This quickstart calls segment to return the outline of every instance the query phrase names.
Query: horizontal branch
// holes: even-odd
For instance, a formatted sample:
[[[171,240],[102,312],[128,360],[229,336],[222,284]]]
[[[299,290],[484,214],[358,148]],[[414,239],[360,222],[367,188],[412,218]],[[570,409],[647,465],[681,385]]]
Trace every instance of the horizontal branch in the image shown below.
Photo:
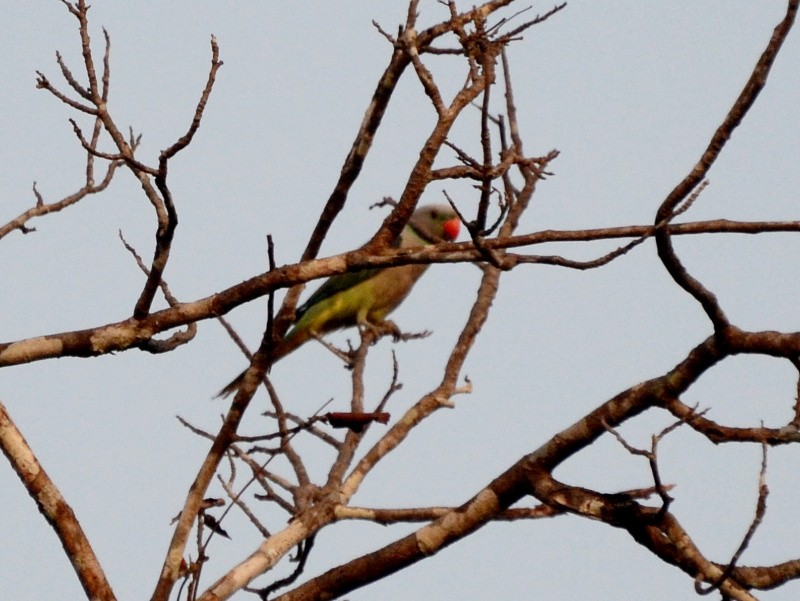
[[[286,288],[313,280],[372,267],[384,267],[420,263],[452,263],[481,261],[483,254],[470,242],[431,245],[420,249],[387,251],[379,255],[356,250],[326,258],[284,266],[257,276],[210,296],[155,312],[140,319],[133,318],[88,329],[53,334],[11,342],[0,343],[0,367],[65,356],[88,357],[141,347],[158,334],[194,322],[217,317],[280,288]],[[596,240],[653,236],[656,227],[639,225],[623,227],[565,231],[550,230],[524,235],[482,241],[486,249],[501,249],[553,242],[586,242]],[[737,233],[800,232],[800,222],[738,222],[726,220],[670,225],[672,235],[715,233]],[[531,257],[519,257],[516,262],[531,262]]]
[[[428,522],[439,518],[456,509],[455,507],[437,506],[413,508],[393,509],[338,506],[336,510],[336,519],[341,520],[363,520],[383,524],[422,522]],[[563,512],[545,505],[539,505],[535,507],[507,509],[498,513],[493,519],[503,521],[511,521],[523,519],[538,519],[557,515]]]
[[[338,506],[335,511],[337,520],[363,520],[383,524],[421,522],[428,522],[439,518],[450,512],[456,511],[457,507],[447,506],[437,506],[406,508],[374,508],[347,506]],[[553,517],[563,514],[561,509],[542,504],[531,507],[517,507],[505,509],[493,516],[492,521],[511,521],[539,519]],[[650,497],[657,492],[654,486],[640,489],[624,491],[615,494],[631,499],[638,498],[642,499]]]
[[[753,427],[743,427],[725,426],[707,418],[676,398],[666,400],[664,408],[716,444],[723,443],[736,443],[749,442],[762,444],[766,443],[772,446],[794,443],[800,443],[800,431],[796,426],[790,425],[779,428],[771,428],[763,426]]]

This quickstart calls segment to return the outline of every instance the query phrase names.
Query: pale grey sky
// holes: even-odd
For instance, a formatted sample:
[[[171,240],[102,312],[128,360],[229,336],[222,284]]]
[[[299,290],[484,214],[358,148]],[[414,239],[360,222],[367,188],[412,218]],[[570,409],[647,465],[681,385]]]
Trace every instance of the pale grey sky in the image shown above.
[[[149,163],[187,127],[210,62],[209,37],[217,35],[224,64],[197,139],[171,165],[170,182],[181,217],[166,278],[179,300],[198,299],[266,269],[266,233],[274,234],[279,263],[296,260],[318,211],[327,198],[391,49],[369,21],[393,32],[405,16],[405,3],[372,1],[325,3],[179,1],[164,3],[93,3],[92,32],[99,51],[102,25],[112,37],[111,110],[119,123],[144,134],[140,158]],[[738,93],[786,7],[783,1],[575,2],[511,47],[510,56],[523,137],[529,155],[561,150],[523,223],[522,231],[649,223],[665,194],[688,172]],[[647,244],[596,272],[576,272],[550,267],[523,267],[504,275],[492,315],[466,368],[475,390],[427,422],[371,476],[353,503],[390,506],[460,504],[516,460],[617,392],[670,368],[712,331],[700,308],[672,283],[657,259],[653,244]],[[62,359],[2,370],[0,397],[81,520],[120,599],[149,597],[172,532],[169,524],[208,445],[177,424],[176,414],[213,429],[223,408],[209,399],[245,362],[217,324],[206,322],[194,342],[166,356],[132,351],[92,360]],[[694,597],[692,580],[639,547],[627,534],[572,516],[528,523],[493,524],[423,563],[351,595],[347,599],[606,599],[664,601]],[[56,215],[34,221],[35,234],[12,234],[0,242],[0,341],[116,322],[130,314],[143,278],[116,236],[120,229],[146,258],[152,255],[154,218],[134,179],[121,171],[108,191]],[[67,120],[75,115],[34,84],[37,69],[59,83],[56,49],[80,72],[77,26],[60,1],[3,4],[0,134],[0,223],[32,205],[31,182],[51,201],[80,187],[84,159]],[[761,96],[709,175],[710,185],[685,218],[796,219],[800,186],[800,34],[793,30]],[[758,447],[714,446],[686,428],[663,442],[662,478],[676,484],[674,510],[712,560],[727,561],[748,526],[756,500]],[[709,285],[738,326],[798,330],[798,236],[764,235],[680,239],[675,245],[690,271]],[[404,77],[343,215],[322,250],[328,255],[367,240],[383,215],[366,209],[382,196],[399,194],[434,114],[410,70]],[[0,463],[0,599],[80,599],[83,593],[55,537],[5,462]],[[434,330],[431,338],[397,347],[404,387],[390,409],[397,414],[434,385],[446,353],[464,322],[480,274],[475,266],[434,266],[393,318],[406,330]],[[710,408],[712,418],[738,425],[781,425],[790,419],[796,379],[787,363],[750,357],[730,360],[703,377],[688,399]],[[770,452],[770,511],[741,564],[775,563],[800,556],[796,499],[799,450],[780,447]],[[350,377],[317,345],[308,345],[274,368],[274,382],[293,411],[308,415],[330,397],[344,409]],[[556,472],[567,481],[611,492],[650,484],[647,464],[630,457],[608,436]],[[355,554],[370,551],[414,528],[342,523],[322,533],[305,573],[310,577]],[[234,540],[214,543],[207,583],[259,542],[241,515],[225,523]],[[265,302],[257,302],[229,316],[251,346],[260,339]],[[388,341],[374,349],[369,384],[372,396],[382,395],[390,370]],[[622,430],[642,446],[669,419],[649,413]],[[610,246],[561,246],[533,250],[595,257]],[[421,3],[422,25],[445,18],[445,8],[430,0]],[[797,584],[758,596],[767,601],[790,601],[800,594]],[[453,133],[459,143],[474,149],[476,139],[463,127]],[[475,199],[466,188],[451,187],[467,211]],[[454,87],[463,81],[459,71],[436,70]],[[432,185],[423,201],[441,202],[440,189]],[[321,377],[308,380],[309,361]],[[321,454],[316,476],[327,467]]]

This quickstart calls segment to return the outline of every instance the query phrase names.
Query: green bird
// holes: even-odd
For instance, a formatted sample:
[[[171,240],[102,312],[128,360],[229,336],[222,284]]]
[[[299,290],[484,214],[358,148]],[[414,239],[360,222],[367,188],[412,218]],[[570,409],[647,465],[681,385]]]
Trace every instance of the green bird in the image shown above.
[[[273,363],[290,353],[309,340],[335,330],[358,325],[362,326],[379,325],[404,300],[427,268],[428,264],[411,264],[396,267],[372,268],[330,277],[296,311],[294,326],[273,350]],[[456,239],[460,229],[460,219],[449,205],[431,205],[419,208],[415,211],[393,245],[397,248],[413,248]],[[219,392],[218,396],[225,397],[236,391],[242,383],[244,371]]]

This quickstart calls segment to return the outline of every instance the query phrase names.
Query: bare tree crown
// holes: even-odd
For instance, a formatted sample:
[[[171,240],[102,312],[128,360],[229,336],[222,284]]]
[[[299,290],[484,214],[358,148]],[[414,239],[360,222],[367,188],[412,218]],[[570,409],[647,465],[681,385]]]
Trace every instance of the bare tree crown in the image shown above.
[[[73,65],[57,52],[55,77],[45,69],[37,73],[36,86],[70,112],[69,125],[85,158],[85,177],[77,190],[52,201],[34,184],[32,206],[0,226],[0,238],[37,234],[34,224],[103,194],[116,179],[130,174],[153,213],[151,257],[119,236],[142,273],[142,285],[127,314],[118,321],[0,342],[0,369],[64,357],[94,358],[136,349],[159,356],[192,344],[205,321],[217,320],[249,362],[224,404],[208,409],[223,414],[217,428],[209,429],[180,416],[180,423],[206,446],[193,475],[182,474],[188,493],[174,513],[171,538],[149,593],[152,601],[175,599],[216,601],[237,595],[288,600],[338,598],[423,560],[495,521],[528,522],[572,514],[620,529],[655,557],[687,575],[699,594],[713,593],[724,599],[753,600],[763,590],[781,587],[800,577],[800,559],[756,567],[739,565],[767,513],[769,449],[800,442],[800,400],[793,405],[791,419],[779,426],[725,424],[685,398],[708,370],[736,356],[753,355],[787,363],[800,373],[800,331],[751,330],[738,323],[708,283],[687,265],[676,239],[741,234],[798,233],[800,221],[686,220],[706,192],[709,172],[771,78],[769,74],[794,23],[799,1],[790,0],[750,75],[695,162],[652,211],[650,223],[565,230],[521,231],[522,219],[557,166],[559,150],[530,146],[522,114],[533,109],[516,99],[509,50],[550,19],[569,18],[562,3],[538,14],[509,0],[495,0],[475,5],[409,3],[404,22],[394,31],[374,23],[386,44],[388,59],[326,201],[316,203],[318,215],[298,261],[278,262],[270,234],[264,270],[241,282],[194,299],[179,299],[168,287],[170,254],[178,245],[180,198],[170,179],[215,105],[225,46],[211,35],[207,73],[185,130],[154,157],[141,150],[142,134],[122,125],[112,109],[112,33],[94,24],[86,1],[61,2],[77,25],[82,62]],[[596,270],[642,251],[652,244],[666,279],[682,290],[707,320],[707,336],[687,343],[684,354],[671,369],[625,388],[515,460],[457,506],[363,507],[352,500],[380,464],[432,417],[473,391],[465,367],[489,318],[503,278],[538,264],[579,271]],[[381,319],[352,318],[344,325],[359,326],[359,344],[343,349],[320,337],[334,327],[309,331],[344,363],[350,383],[349,407],[321,407],[305,415],[286,405],[271,373],[276,351],[292,325],[305,283],[356,274],[400,274],[435,263],[476,265],[481,275],[469,312],[452,317],[462,326],[443,363],[429,366],[439,374],[435,386],[405,407],[395,401],[405,375],[396,356],[381,396],[364,386],[371,348],[386,336],[411,344],[429,332],[407,332]],[[756,509],[731,556],[714,559],[673,511],[674,484],[663,477],[659,448],[678,431],[689,431],[715,444],[755,443],[762,448],[762,468],[752,477]],[[376,231],[353,237],[353,250],[322,257],[323,244],[345,208],[402,79],[411,79],[422,89],[431,125],[411,165],[397,165],[407,176],[398,197],[377,202],[386,214]],[[0,449],[57,536],[88,598],[108,601],[118,597],[76,513],[11,418],[12,399],[0,406]],[[603,437],[617,441],[621,448],[646,464],[650,480],[637,489],[604,491],[557,479],[553,472]],[[344,520],[364,520],[384,525],[420,524],[414,531],[319,573],[308,573],[317,534]],[[394,243],[424,205],[424,194],[434,194],[456,213],[467,235],[459,242],[448,232],[418,245]],[[226,317],[232,310],[261,299],[268,301],[259,346],[251,352]],[[221,550],[219,538],[235,536],[226,518],[233,512],[244,516],[260,540],[246,555],[236,558]],[[633,443],[621,428],[650,412],[667,412],[673,421],[644,445]],[[594,245],[610,241],[616,246],[585,259],[535,252],[547,243]],[[432,63],[441,61],[464,82],[454,92],[442,84]],[[252,399],[264,388],[266,412]],[[291,567],[288,577],[273,576],[278,565]],[[512,374],[523,392],[528,374]],[[261,431],[246,435],[246,417]],[[451,192],[468,181],[468,195]],[[212,485],[224,492],[224,498],[211,496]],[[503,433],[487,433],[486,445]],[[220,577],[210,580],[209,565]],[[287,291],[279,305],[276,292]]]

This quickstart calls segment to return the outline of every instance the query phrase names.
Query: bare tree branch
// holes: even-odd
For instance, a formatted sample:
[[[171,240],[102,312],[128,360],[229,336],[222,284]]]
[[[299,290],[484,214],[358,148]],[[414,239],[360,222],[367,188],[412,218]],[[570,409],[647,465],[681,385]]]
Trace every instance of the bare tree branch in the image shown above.
[[[40,464],[33,452],[9,415],[4,405],[0,401],[0,448],[48,523],[53,528],[74,568],[84,590],[89,598],[104,601],[114,601],[116,598],[106,578],[103,570],[92,548],[71,507]]]
[[[753,104],[766,83],[767,77],[782,45],[793,25],[798,7],[798,1],[790,0],[787,4],[787,11],[783,20],[775,29],[773,35],[761,56],[745,86],[723,121],[715,132],[700,159],[690,172],[670,193],[664,200],[656,213],[655,225],[666,224],[673,216],[676,208],[706,176],[735,129],[741,122]],[[713,324],[716,333],[723,335],[729,327],[729,321],[714,295],[702,284],[690,275],[680,261],[673,247],[668,230],[662,227],[656,231],[656,242],[659,255],[665,267],[675,281],[699,302]]]

